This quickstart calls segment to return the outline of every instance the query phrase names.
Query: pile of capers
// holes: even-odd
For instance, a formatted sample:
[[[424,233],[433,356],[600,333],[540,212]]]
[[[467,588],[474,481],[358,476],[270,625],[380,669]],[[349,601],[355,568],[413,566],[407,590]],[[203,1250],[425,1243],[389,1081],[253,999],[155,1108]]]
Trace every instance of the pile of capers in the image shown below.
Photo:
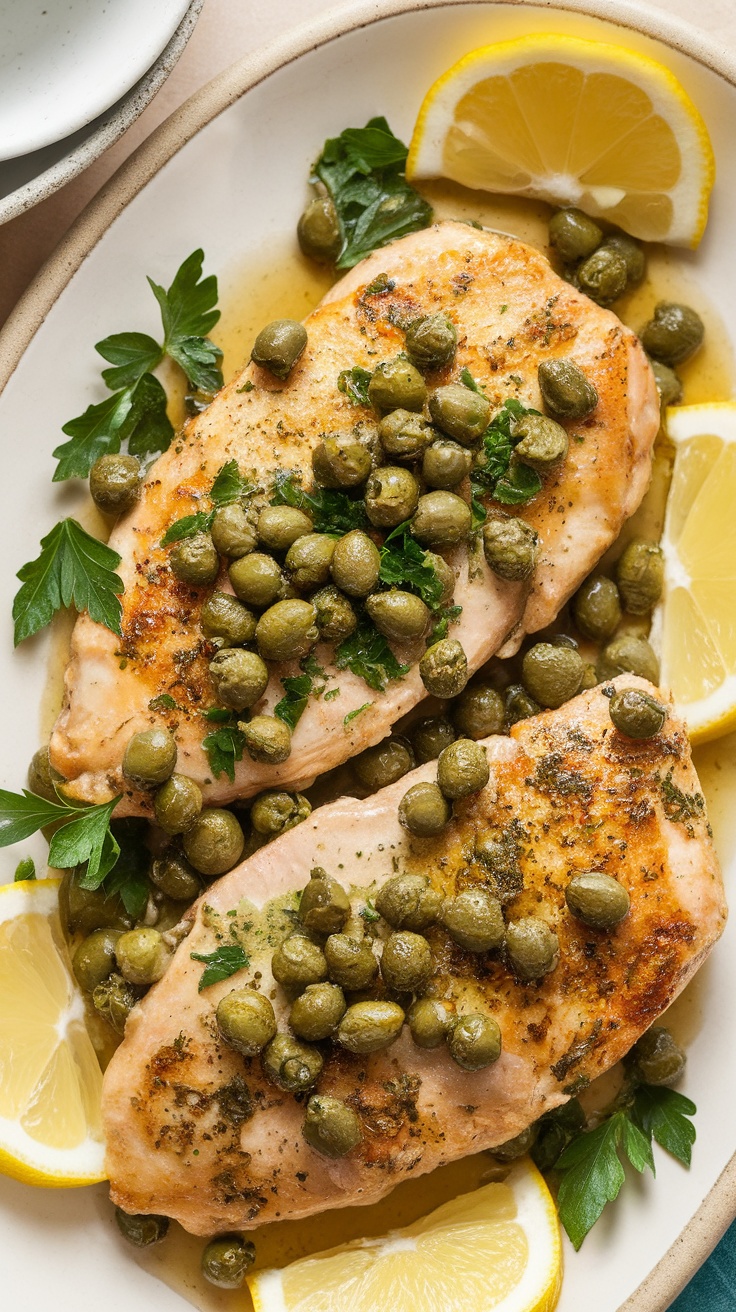
[[[549,220],[549,242],[563,263],[565,276],[594,301],[603,306],[608,306],[630,289],[637,286],[643,281],[646,270],[645,256],[638,242],[623,232],[614,230],[605,235],[603,231],[595,221],[578,209],[572,207],[558,210]]]

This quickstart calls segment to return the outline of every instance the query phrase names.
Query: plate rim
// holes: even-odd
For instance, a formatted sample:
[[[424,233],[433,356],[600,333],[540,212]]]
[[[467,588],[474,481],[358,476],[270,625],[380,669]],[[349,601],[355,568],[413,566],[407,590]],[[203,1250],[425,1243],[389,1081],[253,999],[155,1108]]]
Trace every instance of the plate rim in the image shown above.
[[[485,0],[353,0],[293,28],[289,33],[235,62],[193,94],[134,151],[83,210],[32,281],[0,330],[0,395],[56,300],[119,214],[174,155],[207,124],[262,81],[298,58],[348,33],[405,13],[481,3]],[[696,1273],[736,1216],[736,1152],[678,1237],[636,1289],[620,1306],[617,1312],[664,1312]],[[685,21],[634,0],[489,0],[489,2],[579,13],[637,31],[699,62],[736,88],[736,55],[718,46]]]

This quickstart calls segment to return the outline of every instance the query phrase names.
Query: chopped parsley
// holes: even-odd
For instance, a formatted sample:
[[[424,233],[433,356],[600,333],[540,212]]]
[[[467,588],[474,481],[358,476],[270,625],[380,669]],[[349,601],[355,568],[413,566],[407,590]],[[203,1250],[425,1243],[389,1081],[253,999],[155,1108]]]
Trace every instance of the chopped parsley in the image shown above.
[[[190,953],[191,959],[206,964],[198,985],[198,991],[202,992],[208,986],[229,978],[250,964],[250,958],[240,945],[220,945],[210,954]]]
[[[254,492],[255,488],[241,476],[236,461],[232,460],[222,466],[215,478],[208,494],[209,499],[213,504],[213,508],[208,511],[199,511],[176,520],[169,526],[161,540],[161,546],[168,546],[202,532],[207,532],[211,528],[217,508],[236,502]]]
[[[471,474],[471,500],[476,524],[485,522],[486,512],[480,498],[487,495],[503,504],[514,505],[526,504],[541,490],[542,480],[536,471],[513,458],[514,444],[513,428],[516,420],[527,414],[539,414],[536,410],[525,406],[515,398],[508,398],[491,421],[483,437],[480,461],[475,464]]]
[[[385,638],[372,624],[367,618],[363,617],[354,633],[340,643],[335,652],[335,664],[339,670],[349,669],[364,680],[374,691],[383,691],[388,681],[400,678],[407,673],[410,667],[399,662],[394,655]]]
[[[222,774],[226,774],[230,782],[234,783],[236,762],[241,761],[245,747],[245,734],[236,724],[226,723],[219,728],[211,732],[203,739],[202,746],[207,756],[210,767],[214,776],[218,779]],[[210,713],[209,718],[213,718]]]
[[[365,711],[373,705],[373,702],[367,702],[359,707],[352,710],[345,715],[343,721],[344,726],[346,726]]]
[[[442,599],[443,585],[426,552],[410,534],[408,521],[396,527],[386,538],[381,549],[380,578],[382,582],[394,585],[399,584],[416,592],[431,610],[437,610]]]
[[[353,529],[365,529],[368,524],[363,501],[338,490],[317,488],[310,492],[305,491],[301,484],[300,476],[293,472],[281,471],[275,477],[271,505],[289,505],[303,510],[312,517],[315,531],[340,537]]]
[[[368,393],[368,386],[372,377],[371,372],[359,366],[355,366],[339,372],[337,385],[339,391],[348,397],[352,404],[366,406],[370,404]]]
[[[326,687],[327,675],[314,656],[310,654],[301,661],[302,674],[295,676],[289,676],[282,679],[285,695],[274,707],[274,712],[293,732],[307,705],[309,698],[312,694],[319,695]],[[321,683],[315,687],[315,681],[320,679]]]

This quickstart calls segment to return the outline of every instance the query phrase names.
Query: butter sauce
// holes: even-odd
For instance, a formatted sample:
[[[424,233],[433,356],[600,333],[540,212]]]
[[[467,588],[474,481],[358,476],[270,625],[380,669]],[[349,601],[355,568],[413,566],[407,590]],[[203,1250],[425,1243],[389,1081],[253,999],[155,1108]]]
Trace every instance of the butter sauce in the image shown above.
[[[282,1221],[250,1233],[257,1246],[257,1267],[282,1264],[363,1235],[370,1236],[407,1224],[451,1198],[473,1188],[498,1170],[490,1156],[481,1153],[437,1169],[429,1175],[402,1182],[387,1198],[371,1206],[339,1209],[298,1221]],[[222,318],[211,334],[223,352],[223,372],[226,382],[241,369],[259,329],[274,317],[304,318],[334,281],[331,273],[304,260],[291,237],[270,242],[267,251],[253,253],[239,268],[220,276]],[[637,329],[645,323],[658,299],[683,300],[697,308],[706,325],[705,345],[695,358],[679,369],[684,384],[684,403],[730,399],[734,395],[732,351],[725,330],[693,280],[684,274],[675,253],[653,246],[647,250],[648,270],[646,281],[614,307],[624,322]],[[146,1251],[130,1250],[133,1259],[203,1312],[250,1312],[253,1303],[245,1290],[231,1292],[215,1289],[201,1276],[200,1261],[205,1240],[188,1235],[174,1223],[165,1242]],[[462,218],[512,235],[545,249],[549,208],[544,204],[473,192],[454,184],[434,183],[423,188],[438,218]],[[736,814],[730,801],[736,781],[736,733],[695,750],[695,761],[707,799],[717,849],[723,859],[736,843]],[[658,441],[652,485],[644,502],[609,555],[615,560],[624,542],[636,533],[659,537],[672,462],[664,433]],[[48,683],[42,703],[42,730],[45,738],[61,705],[63,670],[67,660],[71,623],[64,616],[53,629]],[[698,1032],[707,990],[706,967],[667,1013],[667,1022],[684,1045]],[[174,370],[165,368],[161,377],[171,394],[169,413],[176,425],[184,420],[184,389]],[[605,1098],[615,1089],[616,1073],[605,1076]],[[320,804],[344,790],[320,790]],[[334,776],[344,783],[345,771]]]

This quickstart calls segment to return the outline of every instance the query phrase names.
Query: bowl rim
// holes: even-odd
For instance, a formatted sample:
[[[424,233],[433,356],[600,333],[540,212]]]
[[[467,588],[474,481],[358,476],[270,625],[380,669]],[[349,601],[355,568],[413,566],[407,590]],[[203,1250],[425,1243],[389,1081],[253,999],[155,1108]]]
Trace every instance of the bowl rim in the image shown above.
[[[77,218],[21,298],[0,330],[0,395],[50,309],[83,262],[122,210],[177,152],[208,123],[267,77],[304,55],[348,33],[404,13],[480,3],[485,0],[353,0],[291,29],[286,35],[235,62],[187,99],[131,154]],[[707,1258],[736,1216],[736,1158],[734,1154],[689,1222],[649,1274],[619,1308],[617,1312],[664,1312]],[[639,32],[697,61],[736,87],[736,54],[719,47],[687,22],[635,0],[491,0],[495,3],[581,13]],[[187,15],[199,10],[204,0],[195,0]]]
[[[61,156],[34,176],[0,198],[0,224],[10,221],[47,198],[86,169],[122,136],[149,105],[178,62],[193,32],[205,0],[192,0],[161,52],[140,78],[115,102],[68,136],[73,137],[83,132],[88,132],[68,153]],[[64,146],[65,137],[27,154],[31,155]],[[0,161],[0,167],[15,163],[24,156]]]

